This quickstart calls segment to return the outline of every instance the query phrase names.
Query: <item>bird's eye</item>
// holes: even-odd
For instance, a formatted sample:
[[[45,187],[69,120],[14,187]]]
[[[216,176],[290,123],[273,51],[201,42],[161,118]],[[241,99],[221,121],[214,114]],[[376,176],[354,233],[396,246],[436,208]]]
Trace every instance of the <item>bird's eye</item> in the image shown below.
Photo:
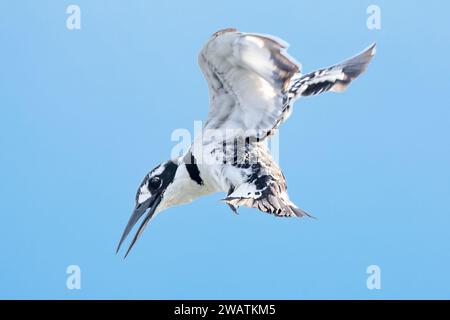
[[[149,182],[149,189],[150,189],[154,190],[159,188],[161,184],[161,180],[160,177],[156,176],[156,177],[151,178]]]

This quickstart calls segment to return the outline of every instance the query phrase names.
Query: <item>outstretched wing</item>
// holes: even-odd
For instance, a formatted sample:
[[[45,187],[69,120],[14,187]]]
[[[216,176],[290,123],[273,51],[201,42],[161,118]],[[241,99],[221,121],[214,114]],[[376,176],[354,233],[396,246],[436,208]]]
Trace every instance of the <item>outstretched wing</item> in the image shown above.
[[[340,92],[344,92],[351,82],[364,72],[375,54],[376,50],[376,45],[374,44],[361,53],[351,58],[333,66],[310,73],[302,76],[298,75],[292,79],[292,82],[289,89],[289,95],[295,97],[316,95],[327,91]]]
[[[287,105],[287,93],[292,77],[300,72],[300,66],[286,52],[287,44],[280,40],[270,36],[245,33],[240,32],[234,29],[225,29],[214,34],[201,51],[199,58],[199,63],[208,83],[210,95],[210,109],[204,129],[209,129],[226,131],[233,136],[240,135],[264,138],[277,124],[285,114]]]

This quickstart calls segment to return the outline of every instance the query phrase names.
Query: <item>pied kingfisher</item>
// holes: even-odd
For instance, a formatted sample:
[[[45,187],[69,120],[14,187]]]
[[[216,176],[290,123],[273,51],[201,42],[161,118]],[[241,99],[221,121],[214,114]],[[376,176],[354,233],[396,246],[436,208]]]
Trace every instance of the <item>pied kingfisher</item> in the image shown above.
[[[135,208],[119,242],[118,251],[127,235],[142,216],[146,213],[124,257],[126,257],[149,221],[155,214],[170,207],[190,202],[198,197],[217,192],[226,192],[227,196],[223,199],[235,213],[237,207],[244,206],[254,208],[280,217],[309,216],[289,199],[284,175],[269,153],[265,142],[291,113],[293,104],[298,97],[315,95],[328,91],[341,92],[366,69],[375,53],[375,44],[356,56],[333,66],[303,75],[299,64],[286,53],[287,43],[273,36],[240,32],[232,27],[214,33],[199,54],[199,64],[208,83],[210,102],[210,109],[203,130],[204,134],[196,139],[185,155],[162,163],[146,175],[137,192]]]

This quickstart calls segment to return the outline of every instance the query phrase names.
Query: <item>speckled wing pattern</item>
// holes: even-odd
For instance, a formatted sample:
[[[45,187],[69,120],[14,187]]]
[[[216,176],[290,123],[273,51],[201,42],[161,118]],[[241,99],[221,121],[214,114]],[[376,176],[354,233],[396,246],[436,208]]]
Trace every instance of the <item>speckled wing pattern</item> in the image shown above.
[[[237,157],[228,158],[223,167],[223,176],[231,176],[237,172],[243,176],[240,183],[232,185],[224,201],[235,211],[235,207],[242,206],[252,207],[274,215],[288,217],[309,215],[292,203],[289,199],[284,175],[261,141],[270,136],[291,113],[293,104],[297,98],[317,94],[328,91],[341,92],[357,77],[364,71],[375,53],[374,45],[362,53],[335,66],[302,75],[300,64],[287,54],[287,43],[271,36],[239,32],[235,29],[226,29],[215,33],[202,49],[199,56],[199,64],[208,83],[210,99],[210,109],[204,128],[232,132],[232,136],[227,135],[225,140],[207,142],[218,146],[213,149],[221,153],[222,145],[232,145],[236,139],[243,139],[253,138],[245,148],[244,160],[255,159],[258,161],[236,161]]]
[[[351,58],[333,66],[316,71],[302,76],[300,75],[293,77],[289,89],[289,96],[293,97],[304,96],[310,96],[319,94],[328,91],[337,92],[341,92],[345,91],[350,83],[365,71],[368,65],[371,61],[376,52],[376,46],[373,44],[361,53]]]

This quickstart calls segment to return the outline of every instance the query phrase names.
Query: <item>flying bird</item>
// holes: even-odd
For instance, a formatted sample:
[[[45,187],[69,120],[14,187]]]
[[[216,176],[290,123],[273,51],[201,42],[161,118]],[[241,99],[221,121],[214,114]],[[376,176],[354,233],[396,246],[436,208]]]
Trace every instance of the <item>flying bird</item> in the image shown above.
[[[150,220],[155,214],[173,206],[187,203],[202,196],[217,192],[224,192],[228,195],[222,200],[235,212],[239,206],[245,206],[281,217],[301,217],[309,215],[290,200],[284,175],[278,165],[272,158],[266,146],[267,140],[290,115],[295,101],[299,98],[327,92],[343,92],[353,80],[363,73],[374,56],[376,45],[372,45],[361,53],[338,64],[303,75],[300,64],[287,54],[287,43],[273,36],[241,32],[233,27],[215,32],[200,51],[199,64],[208,84],[210,103],[209,113],[203,128],[203,135],[195,139],[190,148],[183,156],[163,162],[146,175],[136,194],[135,207],[118,245],[117,252],[132,229],[143,216],[142,221],[126,252],[126,257]]]

